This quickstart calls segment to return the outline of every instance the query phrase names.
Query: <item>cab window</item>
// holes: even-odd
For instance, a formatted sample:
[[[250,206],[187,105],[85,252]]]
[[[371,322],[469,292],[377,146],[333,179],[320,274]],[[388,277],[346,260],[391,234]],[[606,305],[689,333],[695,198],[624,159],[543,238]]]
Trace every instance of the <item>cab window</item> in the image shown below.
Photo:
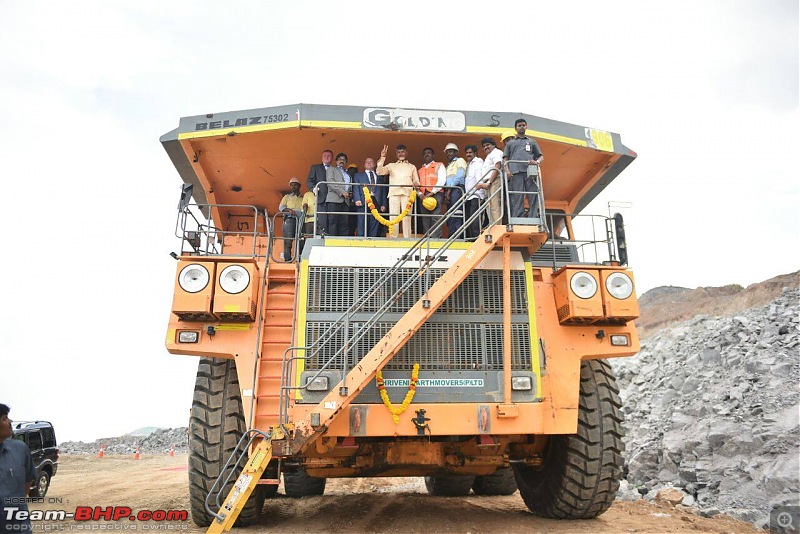
[[[39,431],[34,431],[29,433],[28,434],[28,445],[31,450],[37,450],[42,448],[42,442],[41,435]]]

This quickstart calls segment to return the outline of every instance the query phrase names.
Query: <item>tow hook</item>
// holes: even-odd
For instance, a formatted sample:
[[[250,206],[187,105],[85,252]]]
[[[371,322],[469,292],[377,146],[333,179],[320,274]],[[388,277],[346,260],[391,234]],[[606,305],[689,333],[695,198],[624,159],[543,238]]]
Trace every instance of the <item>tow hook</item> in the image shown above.
[[[430,429],[427,422],[430,421],[430,418],[425,417],[426,409],[417,409],[416,412],[416,417],[411,419],[412,422],[415,426],[417,428],[418,436],[424,436],[426,431],[430,434]]]

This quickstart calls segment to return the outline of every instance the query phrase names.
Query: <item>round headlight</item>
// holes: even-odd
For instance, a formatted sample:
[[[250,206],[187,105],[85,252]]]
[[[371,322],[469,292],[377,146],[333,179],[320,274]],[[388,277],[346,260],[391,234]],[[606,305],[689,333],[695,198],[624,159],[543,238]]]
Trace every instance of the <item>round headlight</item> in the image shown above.
[[[240,265],[232,265],[227,267],[221,272],[219,281],[221,289],[230,294],[237,294],[242,292],[249,286],[250,278],[248,271]]]
[[[618,299],[626,299],[632,294],[633,288],[632,280],[625,274],[618,272],[609,275],[606,281],[606,287],[609,293],[614,297]]]
[[[575,295],[583,299],[588,299],[592,297],[596,294],[598,286],[594,277],[585,272],[577,272],[572,277],[570,281],[570,287]]]
[[[203,290],[208,284],[210,276],[208,270],[203,266],[199,264],[190,264],[183,268],[179,274],[178,281],[181,288],[188,293],[196,293]]]

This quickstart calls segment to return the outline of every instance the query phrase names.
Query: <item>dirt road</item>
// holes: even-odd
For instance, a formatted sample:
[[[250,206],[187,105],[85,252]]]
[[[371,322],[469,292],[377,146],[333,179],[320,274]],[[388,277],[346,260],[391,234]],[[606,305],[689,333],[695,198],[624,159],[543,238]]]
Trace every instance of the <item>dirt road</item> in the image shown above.
[[[726,518],[707,519],[674,508],[641,502],[616,504],[598,519],[572,522],[540,519],[530,514],[518,494],[506,497],[480,497],[474,494],[461,498],[428,497],[421,478],[329,479],[325,496],[290,500],[281,494],[267,501],[264,516],[257,526],[237,530],[247,534],[272,533],[358,533],[362,532],[417,533],[447,532],[466,533],[596,532],[601,533],[639,532],[701,532],[715,533],[755,531],[751,525]],[[135,510],[188,510],[186,456],[144,457],[135,462],[131,457],[104,457],[62,456],[58,475],[54,478],[46,500],[62,499],[63,503],[52,502],[31,505],[31,510],[59,510],[74,511],[77,506],[127,506]],[[166,530],[195,533],[204,531],[190,522],[142,523],[127,520],[97,524],[41,520],[33,522],[35,531],[74,530]]]

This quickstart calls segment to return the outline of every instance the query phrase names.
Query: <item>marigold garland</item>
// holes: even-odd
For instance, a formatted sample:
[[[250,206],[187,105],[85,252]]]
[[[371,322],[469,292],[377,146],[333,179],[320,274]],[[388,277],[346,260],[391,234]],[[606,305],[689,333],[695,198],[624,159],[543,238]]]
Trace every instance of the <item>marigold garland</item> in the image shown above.
[[[412,370],[409,388],[400,407],[396,407],[392,404],[385,387],[382,372],[378,371],[376,374],[376,379],[377,387],[380,393],[381,398],[384,404],[391,413],[395,424],[399,424],[399,416],[406,411],[413,399],[416,389],[419,377],[419,364],[415,363]]]
[[[372,214],[378,222],[388,227],[394,226],[400,222],[405,218],[412,208],[416,198],[416,190],[413,190],[404,209],[395,220],[387,220],[379,213],[374,204],[368,187],[364,186],[363,190],[367,203],[367,205]]]

